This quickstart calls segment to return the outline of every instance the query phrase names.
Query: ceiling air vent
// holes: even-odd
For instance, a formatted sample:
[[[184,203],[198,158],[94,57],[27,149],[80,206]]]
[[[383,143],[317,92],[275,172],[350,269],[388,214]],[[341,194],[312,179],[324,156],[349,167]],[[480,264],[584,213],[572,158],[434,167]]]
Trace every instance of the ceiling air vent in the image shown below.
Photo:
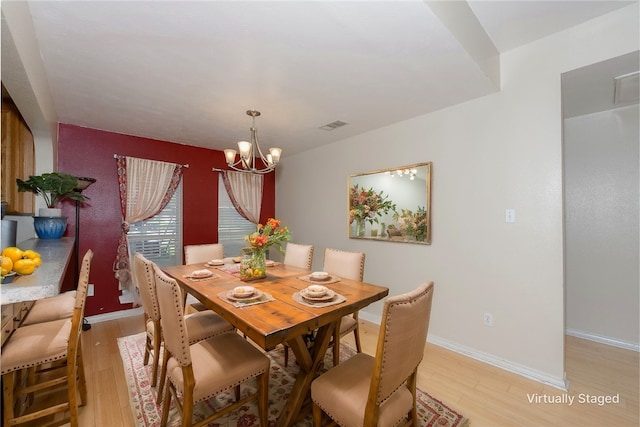
[[[335,120],[337,121],[332,122],[318,128],[327,131],[331,131],[337,128],[347,125],[348,123],[339,120]]]
[[[614,78],[615,82],[614,97],[614,104],[618,104],[638,101],[640,92],[639,87],[639,79],[640,71],[634,72],[619,76]]]

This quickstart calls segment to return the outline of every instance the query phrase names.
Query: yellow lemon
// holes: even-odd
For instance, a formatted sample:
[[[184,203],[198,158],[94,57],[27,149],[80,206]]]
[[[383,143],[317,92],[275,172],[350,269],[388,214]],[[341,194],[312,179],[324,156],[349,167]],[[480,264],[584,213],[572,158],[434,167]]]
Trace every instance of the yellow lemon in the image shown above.
[[[24,252],[20,249],[16,247],[8,247],[4,249],[3,248],[2,255],[11,259],[13,263],[23,258],[24,256]]]
[[[37,268],[38,267],[42,264],[42,261],[40,257],[37,257],[32,259],[32,260],[35,264]]]
[[[9,257],[1,256],[0,259],[0,263],[1,275],[4,276],[6,275],[12,270],[13,266],[13,262]]]
[[[30,250],[25,250],[23,253],[23,258],[31,259],[40,258],[41,256],[38,252],[34,251],[29,249]]]
[[[253,272],[253,276],[261,276],[262,274],[261,270],[257,269],[256,268]]]
[[[35,261],[28,259],[20,259],[13,264],[13,269],[17,274],[22,275],[29,275],[33,273],[36,267]]]

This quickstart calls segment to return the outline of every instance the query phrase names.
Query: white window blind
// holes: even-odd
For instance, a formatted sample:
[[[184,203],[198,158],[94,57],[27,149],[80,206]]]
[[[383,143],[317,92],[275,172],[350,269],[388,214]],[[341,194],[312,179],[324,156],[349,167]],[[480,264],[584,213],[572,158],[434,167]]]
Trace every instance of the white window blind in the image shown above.
[[[147,258],[160,266],[181,265],[182,261],[182,184],[181,182],[172,198],[165,208],[157,215],[147,220],[130,225],[130,229],[128,234],[129,248],[131,254],[139,252]]]
[[[242,248],[248,245],[243,237],[256,231],[256,225],[247,220],[238,213],[231,201],[224,185],[222,178],[219,181],[218,208],[218,241],[224,245],[225,256],[238,256],[242,254]]]

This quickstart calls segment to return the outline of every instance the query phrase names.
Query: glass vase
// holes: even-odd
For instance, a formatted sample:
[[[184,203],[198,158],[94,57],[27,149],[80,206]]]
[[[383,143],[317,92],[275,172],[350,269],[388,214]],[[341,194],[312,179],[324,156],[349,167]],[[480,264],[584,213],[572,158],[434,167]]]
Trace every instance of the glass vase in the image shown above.
[[[356,224],[357,236],[360,237],[364,237],[365,235],[365,221],[362,219],[356,219],[357,225]]]
[[[249,281],[259,279],[266,277],[266,251],[263,249],[245,249],[243,257],[240,266],[240,279],[243,281]]]

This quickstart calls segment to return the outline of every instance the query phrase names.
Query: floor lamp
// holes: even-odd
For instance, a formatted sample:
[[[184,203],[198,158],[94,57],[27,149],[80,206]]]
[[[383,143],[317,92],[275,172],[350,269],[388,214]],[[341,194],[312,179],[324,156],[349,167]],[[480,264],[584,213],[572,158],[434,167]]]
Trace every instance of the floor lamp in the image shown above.
[[[76,288],[79,281],[80,270],[79,269],[79,237],[80,223],[79,219],[80,207],[80,201],[76,200],[76,213],[75,236],[75,243],[74,247],[75,253],[75,280]],[[77,186],[74,190],[80,193],[97,181],[93,178],[84,177],[77,177]],[[84,317],[83,322],[82,328],[84,331],[88,330],[92,327]]]

